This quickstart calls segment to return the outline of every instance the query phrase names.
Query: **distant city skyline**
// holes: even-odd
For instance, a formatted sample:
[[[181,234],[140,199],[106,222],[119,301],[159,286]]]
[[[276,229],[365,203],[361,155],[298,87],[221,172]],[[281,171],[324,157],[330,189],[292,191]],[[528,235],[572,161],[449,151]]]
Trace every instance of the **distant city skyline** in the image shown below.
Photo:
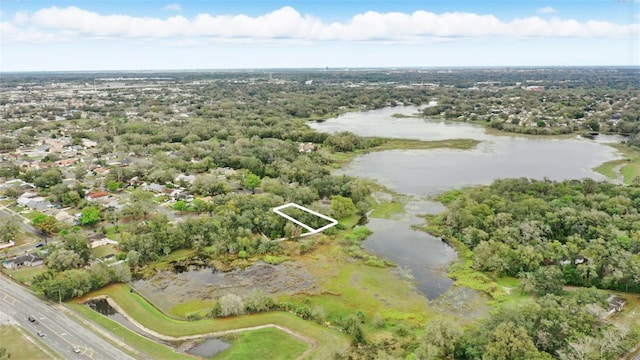
[[[197,0],[173,2],[139,1],[1,0],[0,5],[0,71],[189,70],[193,69],[294,68],[433,67],[536,66],[640,66],[640,0],[554,0],[508,1],[446,0],[424,1],[359,0],[329,1],[304,0],[202,1]]]

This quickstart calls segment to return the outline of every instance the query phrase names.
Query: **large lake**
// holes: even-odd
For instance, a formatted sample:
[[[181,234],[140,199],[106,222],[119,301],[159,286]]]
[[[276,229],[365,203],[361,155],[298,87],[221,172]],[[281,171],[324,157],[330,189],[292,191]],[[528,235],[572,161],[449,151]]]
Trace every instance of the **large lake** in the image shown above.
[[[350,113],[318,123],[309,123],[311,127],[319,131],[331,133],[349,131],[359,135],[426,140],[438,140],[464,138],[482,140],[475,150],[436,149],[432,150],[406,150],[375,152],[360,156],[338,173],[372,179],[399,193],[420,197],[436,194],[449,189],[472,185],[489,184],[495,179],[521,177],[557,180],[589,178],[600,180],[605,178],[591,170],[599,164],[619,158],[617,151],[604,143],[622,141],[620,136],[599,137],[594,140],[576,138],[572,139],[559,139],[513,136],[495,136],[486,134],[483,127],[470,124],[420,118],[393,117],[394,114],[414,114],[420,111],[418,107],[409,106]],[[455,253],[440,240],[421,232],[412,230],[409,226],[418,221],[414,215],[421,212],[410,209],[408,217],[396,220],[371,219],[369,226],[375,233],[362,244],[368,250],[385,257],[412,271],[418,288],[431,300],[446,292],[451,283],[443,270],[455,257]],[[424,205],[417,201],[411,205],[418,209]]]

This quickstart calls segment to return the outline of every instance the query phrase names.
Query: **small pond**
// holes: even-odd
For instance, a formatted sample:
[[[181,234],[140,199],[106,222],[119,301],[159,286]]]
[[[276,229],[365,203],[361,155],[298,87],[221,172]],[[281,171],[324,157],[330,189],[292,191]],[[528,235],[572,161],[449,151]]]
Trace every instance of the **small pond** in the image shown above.
[[[128,320],[111,306],[106,299],[102,298],[97,299],[90,300],[85,303],[91,308],[99,313],[108,317],[112,320],[117,322],[121,325],[133,331],[146,337],[151,337]],[[153,338],[154,341],[157,341],[158,339]]]
[[[208,338],[203,342],[191,348],[188,352],[189,354],[197,356],[204,358],[210,358],[231,346],[227,343],[216,338]]]

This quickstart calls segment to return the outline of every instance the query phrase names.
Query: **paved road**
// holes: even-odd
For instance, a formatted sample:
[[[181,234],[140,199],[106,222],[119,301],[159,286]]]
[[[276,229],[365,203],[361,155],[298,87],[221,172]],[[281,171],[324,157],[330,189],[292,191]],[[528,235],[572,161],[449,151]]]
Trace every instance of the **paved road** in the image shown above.
[[[40,231],[30,224],[30,220],[22,215],[15,212],[5,206],[0,205],[0,218],[7,219],[12,219],[16,221],[25,233],[35,238],[33,242],[11,248],[9,248],[8,253],[11,256],[26,253],[36,248],[36,243],[45,241],[45,237]],[[48,243],[55,243],[55,238],[50,236],[46,238]]]
[[[10,316],[26,330],[36,336],[38,331],[42,331],[45,335],[41,339],[64,359],[85,359],[90,358],[96,360],[133,360],[133,358],[66,316],[62,312],[38,298],[19,285],[0,274],[0,312]],[[27,319],[32,315],[37,321],[32,323]],[[79,348],[79,353],[74,353],[74,346]]]
[[[24,232],[31,234],[39,238],[45,238],[41,234],[39,230],[38,230],[29,223],[29,219],[25,217],[20,214],[18,214],[5,206],[0,205],[0,217],[7,219],[15,219],[17,223],[21,226]]]

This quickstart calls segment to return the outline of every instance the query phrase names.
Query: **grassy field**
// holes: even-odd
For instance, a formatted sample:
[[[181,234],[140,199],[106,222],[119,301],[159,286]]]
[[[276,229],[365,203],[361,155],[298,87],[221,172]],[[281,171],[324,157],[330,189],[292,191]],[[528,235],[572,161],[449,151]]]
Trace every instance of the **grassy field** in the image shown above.
[[[622,167],[621,170],[622,176],[623,174],[625,184],[631,184],[636,178],[640,178],[640,157],[634,161],[630,162]]]
[[[153,267],[149,267],[150,270],[154,271],[171,270],[171,262],[188,258],[197,252],[193,249],[180,249],[173,252],[166,256],[164,256],[157,261],[153,263]]]
[[[5,199],[0,201],[0,206],[7,206],[15,203],[17,201],[14,199]]]
[[[381,218],[388,219],[392,218],[392,216],[396,214],[400,214],[404,212],[404,203],[397,201],[385,202],[380,202],[371,213],[370,216],[376,218]]]
[[[7,349],[10,355],[9,359],[50,360],[55,353],[41,341],[21,330],[16,326],[10,326],[4,325],[0,327],[0,346],[1,346]],[[53,359],[58,359],[57,357],[53,357]]]
[[[299,339],[293,337],[277,329],[271,328],[266,328],[253,331],[249,331],[237,334],[231,337],[225,337],[225,339],[230,340],[233,346],[216,355],[213,359],[220,360],[242,360],[255,358],[258,353],[262,359],[283,360],[295,359],[308,349],[309,345],[305,342]]]
[[[13,270],[3,269],[2,271],[21,283],[30,284],[33,277],[46,271],[47,270],[45,266],[40,266],[36,267],[24,267],[17,269]]]
[[[632,183],[634,179],[640,177],[640,151],[636,148],[630,148],[623,144],[609,144],[618,150],[622,155],[624,159],[615,160],[604,163],[593,170],[611,179],[617,179],[620,175],[624,183],[628,185]]]
[[[463,150],[469,150],[475,148],[480,141],[471,139],[454,139],[427,141],[408,139],[385,139],[384,143],[378,146],[369,149],[346,153],[332,153],[331,157],[333,161],[332,168],[339,168],[351,162],[356,157],[364,154],[370,152],[392,150],[425,150],[443,148],[447,148]]]
[[[7,208],[14,212],[18,213],[24,210],[25,210],[25,208],[20,206],[16,204],[16,205]]]
[[[73,302],[67,302],[67,306],[86,319],[88,319],[102,327],[105,330],[112,333],[115,338],[124,340],[124,343],[128,346],[143,354],[145,358],[151,359],[184,360],[188,359],[193,360],[191,356],[175,352],[172,348],[147,339],[130,330],[116,322],[84,305]],[[128,352],[135,357],[139,357],[139,354]]]
[[[595,168],[594,167],[594,171],[603,175],[611,179],[617,179],[618,175],[618,174],[615,170],[615,168],[621,164],[622,160],[615,160],[617,161],[612,161],[604,163]]]
[[[381,268],[366,265],[360,262],[350,261],[340,246],[329,243],[316,249],[311,257],[300,259],[310,273],[322,280],[319,293],[302,296],[294,296],[283,300],[307,304],[312,309],[317,306],[323,308],[329,321],[335,321],[346,316],[353,314],[359,310],[363,312],[369,320],[376,316],[389,319],[399,317],[417,324],[423,323],[430,315],[427,299],[416,291],[412,284],[402,280],[389,268]]]
[[[191,300],[178,304],[169,309],[169,314],[175,316],[184,318],[188,318],[189,315],[196,315],[205,316],[209,310],[213,308],[213,307],[216,302],[214,299],[209,300],[195,299],[191,299]]]
[[[101,259],[107,256],[107,255],[116,254],[117,252],[115,248],[115,245],[109,244],[101,246],[91,249],[91,253],[96,257]]]
[[[107,226],[109,227],[105,227],[105,237],[112,240],[119,240],[116,238],[120,235],[116,234],[115,227],[113,226]],[[119,230],[122,231],[122,227],[120,226],[119,225]]]
[[[80,301],[99,295],[107,295],[117,303],[133,318],[145,327],[161,334],[176,337],[209,333],[268,324],[276,324],[287,328],[297,333],[317,340],[319,345],[311,354],[312,358],[328,358],[337,352],[342,352],[349,344],[348,340],[344,335],[311,322],[303,320],[292,314],[280,312],[274,312],[221,319],[192,321],[179,320],[168,317],[138,295],[129,291],[129,287],[123,284],[115,284],[84,296]]]
[[[353,214],[346,217],[339,219],[339,222],[347,228],[351,228],[357,224],[360,218],[357,214]]]
[[[465,150],[469,150],[475,148],[480,142],[479,140],[469,139],[449,139],[443,140],[425,141],[409,139],[387,139],[384,143],[369,150],[374,151],[397,150],[410,150],[446,148]]]

